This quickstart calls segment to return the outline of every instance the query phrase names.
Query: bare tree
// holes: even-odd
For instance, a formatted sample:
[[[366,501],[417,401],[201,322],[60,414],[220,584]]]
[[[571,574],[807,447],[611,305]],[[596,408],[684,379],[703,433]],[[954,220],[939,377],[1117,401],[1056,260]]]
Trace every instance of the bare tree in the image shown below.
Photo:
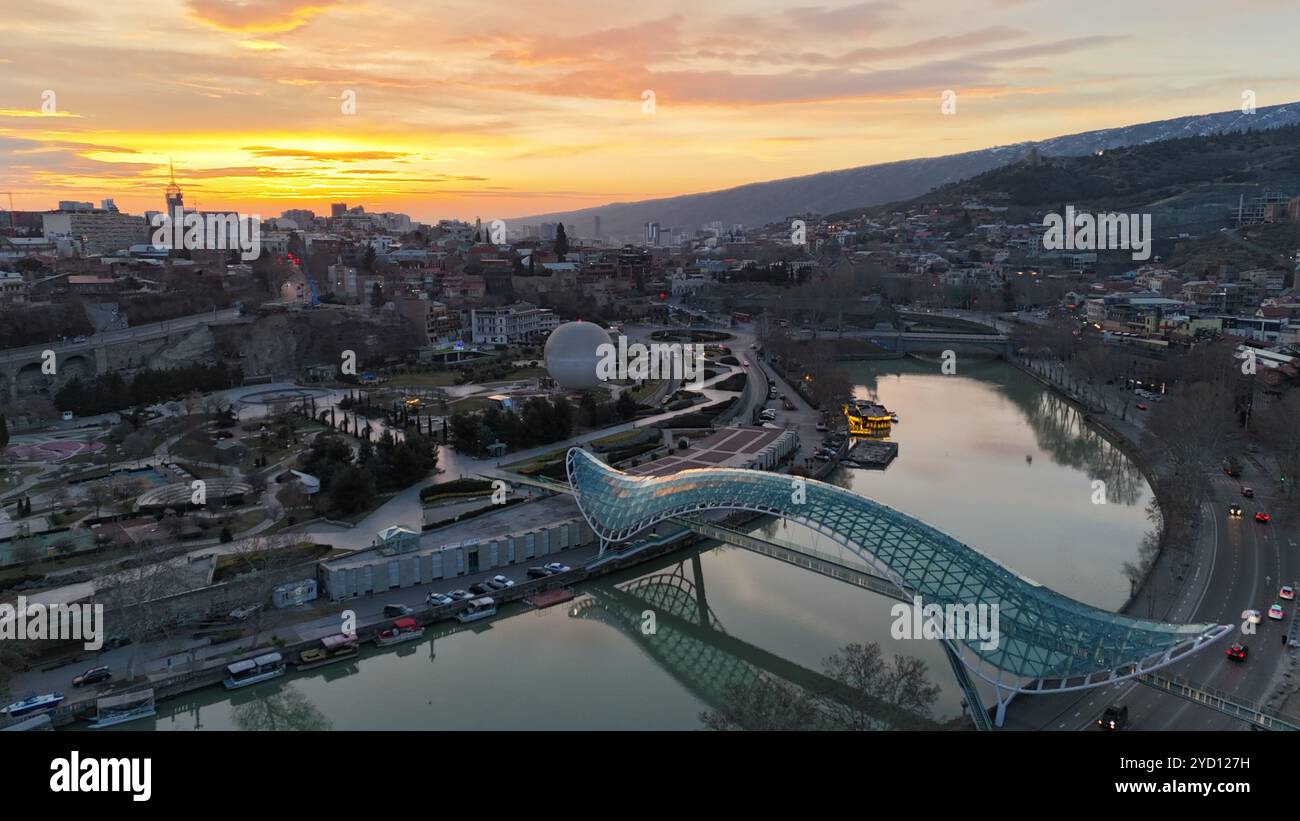
[[[193,571],[186,557],[128,568],[95,580],[95,600],[105,607],[105,619],[110,637],[123,637],[130,640],[132,649],[127,679],[134,678],[141,651],[141,644],[172,624],[178,615],[171,608],[162,603],[164,599],[194,589],[206,581]]]

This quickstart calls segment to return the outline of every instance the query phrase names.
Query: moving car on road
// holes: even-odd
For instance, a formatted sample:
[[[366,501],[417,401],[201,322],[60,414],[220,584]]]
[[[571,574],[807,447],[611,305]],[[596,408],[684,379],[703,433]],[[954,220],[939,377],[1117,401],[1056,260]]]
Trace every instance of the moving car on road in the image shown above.
[[[1268,618],[1275,620],[1280,620],[1284,618],[1285,612],[1279,603],[1273,603],[1268,610]]]
[[[1283,585],[1279,592],[1279,598],[1286,600],[1293,600],[1295,597],[1295,592],[1293,587],[1289,585]]]
[[[1245,486],[1241,487],[1241,495],[1245,498],[1254,498],[1254,493],[1253,488]]]
[[[1127,726],[1128,718],[1128,709],[1127,705],[1122,706],[1112,705],[1106,708],[1103,714],[1097,721],[1098,726],[1104,729],[1113,730],[1122,730]]]
[[[449,595],[435,592],[430,592],[427,598],[427,602],[432,607],[438,607],[450,604],[454,601]]]
[[[491,587],[497,590],[503,589],[514,586],[514,581],[502,575],[496,575],[489,580],[488,583]]]
[[[450,592],[448,595],[453,601],[462,601],[471,599],[475,596],[468,591],[463,589],[458,589]]]
[[[1244,611],[1242,616],[1245,621],[1251,624],[1259,624],[1261,621],[1261,615],[1259,611],[1253,609]]]
[[[1269,514],[1261,511],[1255,513],[1255,521],[1258,523],[1267,524],[1270,520]]]
[[[383,616],[386,618],[393,618],[412,615],[413,611],[411,607],[401,604],[390,604],[383,607]]]
[[[570,572],[571,568],[567,565],[557,562],[553,562],[545,565],[545,569],[552,573],[563,573]]]
[[[1240,505],[1236,504],[1232,504],[1229,508],[1229,516],[1238,518],[1242,516],[1242,509]]]
[[[1244,662],[1248,654],[1248,646],[1240,643],[1234,643],[1227,648],[1227,656],[1229,660],[1240,662]]]

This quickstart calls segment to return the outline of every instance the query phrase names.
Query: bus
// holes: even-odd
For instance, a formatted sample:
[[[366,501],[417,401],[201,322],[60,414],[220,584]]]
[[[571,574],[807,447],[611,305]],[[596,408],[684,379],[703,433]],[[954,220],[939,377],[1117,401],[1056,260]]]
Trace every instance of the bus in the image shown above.
[[[732,318],[734,323],[748,323],[752,322],[752,314],[740,312],[734,312]]]

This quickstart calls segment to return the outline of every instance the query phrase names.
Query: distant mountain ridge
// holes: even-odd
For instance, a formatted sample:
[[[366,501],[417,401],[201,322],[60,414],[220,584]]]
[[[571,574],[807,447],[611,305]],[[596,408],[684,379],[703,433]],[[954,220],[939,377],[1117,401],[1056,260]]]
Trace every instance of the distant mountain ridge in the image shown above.
[[[915,198],[941,185],[962,180],[1021,159],[1032,146],[1046,156],[1087,155],[1099,150],[1137,145],[1176,138],[1265,129],[1300,124],[1300,102],[1258,108],[1252,115],[1237,111],[1190,116],[1066,135],[1035,142],[1025,142],[950,155],[897,161],[744,185],[733,188],[630,203],[611,203],[604,206],[511,219],[511,223],[561,222],[576,225],[578,236],[592,236],[594,216],[600,215],[602,236],[641,238],[645,222],[658,222],[661,226],[693,231],[711,220],[756,227],[807,211],[823,214]]]

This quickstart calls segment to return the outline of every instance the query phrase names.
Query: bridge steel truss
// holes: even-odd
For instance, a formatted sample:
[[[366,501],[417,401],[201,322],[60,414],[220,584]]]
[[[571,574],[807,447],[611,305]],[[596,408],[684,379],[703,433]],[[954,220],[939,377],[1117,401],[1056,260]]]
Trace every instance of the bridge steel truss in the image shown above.
[[[567,475],[582,515],[601,540],[600,551],[664,520],[712,510],[745,510],[784,518],[814,530],[856,554],[876,574],[892,582],[905,599],[920,601],[950,650],[975,675],[993,686],[997,703],[996,724],[1001,727],[1007,706],[1017,693],[1053,693],[1089,689],[1148,674],[1180,660],[1232,632],[1234,625],[1168,623],[1134,618],[1094,608],[1046,588],[917,519],[843,489],[817,481],[754,470],[719,468],[693,469],[662,477],[633,477],[609,467],[578,447],[566,454]],[[978,606],[997,607],[999,641],[994,645],[971,635]]]

